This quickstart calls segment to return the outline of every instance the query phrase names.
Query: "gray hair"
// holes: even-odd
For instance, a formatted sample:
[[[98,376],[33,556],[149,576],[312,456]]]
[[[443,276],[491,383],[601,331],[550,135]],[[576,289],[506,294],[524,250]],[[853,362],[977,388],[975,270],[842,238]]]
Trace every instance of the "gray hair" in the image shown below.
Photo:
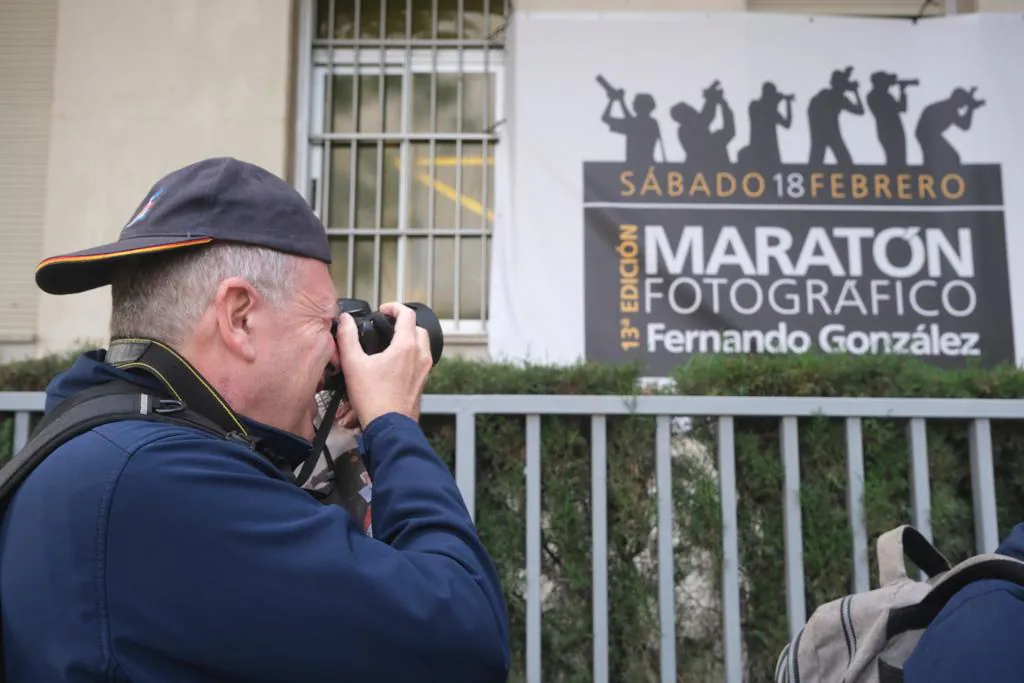
[[[210,305],[220,283],[227,278],[240,277],[248,282],[274,306],[283,306],[294,294],[298,262],[294,256],[263,248],[232,244],[216,244],[130,260],[115,271],[111,284],[112,308],[110,331],[112,339],[141,337],[160,340],[173,345],[182,343]]]

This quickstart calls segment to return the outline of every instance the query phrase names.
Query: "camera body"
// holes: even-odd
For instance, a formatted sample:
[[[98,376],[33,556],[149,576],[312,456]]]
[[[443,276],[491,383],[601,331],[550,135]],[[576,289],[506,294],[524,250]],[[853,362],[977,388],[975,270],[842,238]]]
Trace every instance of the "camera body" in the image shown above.
[[[393,337],[395,318],[382,312],[373,310],[367,301],[357,299],[342,298],[338,300],[340,314],[348,313],[352,317],[357,329],[359,342],[364,353],[370,355],[382,352],[389,346]],[[415,312],[417,326],[425,329],[428,333],[433,364],[436,366],[442,356],[444,339],[440,321],[435,313],[425,304],[412,302],[403,304]],[[325,378],[325,390],[345,392],[344,375],[339,371]],[[338,324],[336,320],[332,328],[332,336],[336,336]]]

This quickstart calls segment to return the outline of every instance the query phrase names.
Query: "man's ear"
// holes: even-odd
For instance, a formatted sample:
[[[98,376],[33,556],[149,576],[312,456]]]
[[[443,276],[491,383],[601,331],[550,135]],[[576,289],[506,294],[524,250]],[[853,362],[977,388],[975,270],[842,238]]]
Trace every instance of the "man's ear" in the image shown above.
[[[252,333],[252,318],[258,300],[256,290],[242,278],[232,277],[221,282],[214,297],[213,305],[217,327],[221,339],[226,347],[249,362],[255,359],[256,348]]]

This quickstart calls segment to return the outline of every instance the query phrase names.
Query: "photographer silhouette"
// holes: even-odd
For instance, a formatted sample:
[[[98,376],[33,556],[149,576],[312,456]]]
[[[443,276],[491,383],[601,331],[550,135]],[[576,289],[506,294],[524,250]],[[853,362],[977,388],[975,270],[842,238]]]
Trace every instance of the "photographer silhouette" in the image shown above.
[[[980,100],[975,97],[977,88],[973,87],[968,90],[958,86],[952,93],[950,97],[927,106],[922,113],[916,129],[916,137],[922,148],[924,165],[942,168],[960,166],[960,155],[944,136],[945,132],[954,125],[965,131],[972,127],[974,111],[985,105],[985,100]]]
[[[896,74],[879,71],[874,73],[871,78],[873,87],[866,97],[867,103],[875,119],[877,135],[886,157],[886,165],[896,167],[906,165],[906,136],[900,115],[907,111],[907,101],[906,88],[920,84],[917,79],[899,80]],[[894,98],[890,90],[894,86],[899,88],[899,99]]]
[[[824,164],[826,150],[831,149],[838,165],[847,166],[854,163],[842,137],[839,122],[840,115],[844,111],[861,116],[865,111],[860,95],[858,82],[852,79],[853,66],[849,66],[842,70],[833,71],[830,81],[830,87],[822,90],[811,99],[808,110],[811,144],[809,164],[819,166]],[[846,96],[846,92],[853,92],[855,102],[851,102]]]
[[[730,164],[727,146],[735,135],[735,124],[733,112],[726,101],[720,81],[716,80],[703,90],[704,104],[699,114],[687,102],[679,102],[670,109],[670,117],[679,124],[677,132],[680,143],[686,154],[686,163],[707,168],[723,168]],[[722,127],[714,131],[709,130],[720,107],[723,120]]]
[[[612,132],[623,134],[626,139],[626,163],[635,166],[647,165],[654,162],[654,148],[660,145],[662,162],[668,162],[661,139],[659,123],[651,115],[656,105],[654,98],[650,94],[640,93],[634,96],[632,114],[625,103],[625,90],[613,87],[601,74],[595,78],[604,89],[608,98],[608,103],[602,115],[602,120]],[[616,118],[611,115],[611,109],[616,102],[620,105],[623,116]]]
[[[748,106],[751,132],[750,143],[738,153],[738,163],[745,165],[781,165],[781,157],[778,139],[777,127],[790,128],[792,121],[792,104],[795,97],[793,94],[781,94],[773,82],[764,82],[760,99],[754,100]],[[785,115],[779,112],[780,102],[785,102]]]

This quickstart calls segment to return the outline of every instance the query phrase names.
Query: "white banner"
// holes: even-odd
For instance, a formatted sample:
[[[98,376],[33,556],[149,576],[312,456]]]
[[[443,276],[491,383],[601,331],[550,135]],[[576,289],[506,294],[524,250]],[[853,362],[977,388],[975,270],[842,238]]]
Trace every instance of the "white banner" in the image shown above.
[[[800,353],[814,351],[910,354],[947,368],[1018,360],[1024,268],[1010,268],[1010,254],[1022,252],[1024,165],[1024,81],[1024,23],[1018,15],[975,14],[919,21],[738,13],[613,14],[515,12],[510,33],[506,131],[510,205],[494,236],[489,348],[494,359],[553,363],[643,361],[647,376],[664,376],[695,353]]]

